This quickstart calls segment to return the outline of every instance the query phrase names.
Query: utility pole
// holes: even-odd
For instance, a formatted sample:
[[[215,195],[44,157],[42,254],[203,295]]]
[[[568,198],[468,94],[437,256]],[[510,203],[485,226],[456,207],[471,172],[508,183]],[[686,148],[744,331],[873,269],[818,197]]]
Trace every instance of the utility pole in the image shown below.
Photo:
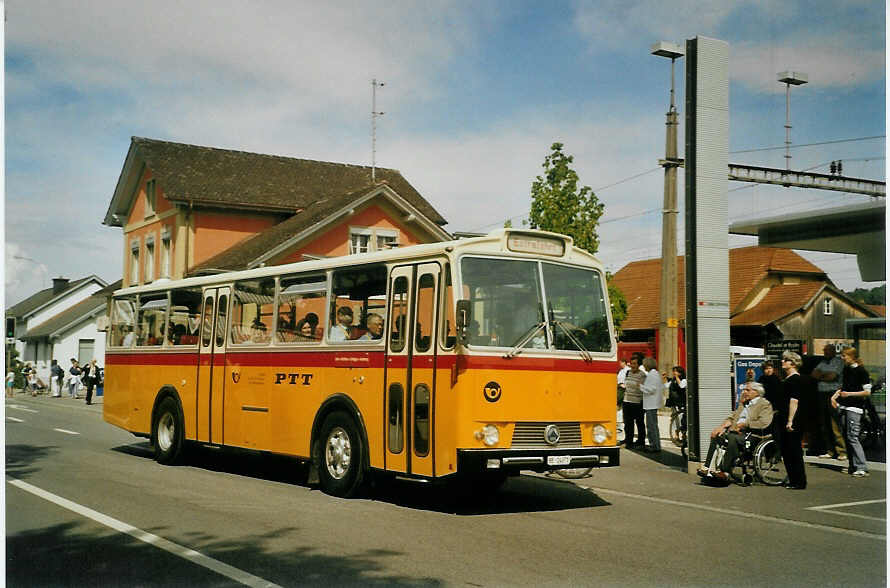
[[[790,164],[791,156],[790,151],[791,141],[790,134],[792,126],[790,120],[790,87],[793,85],[802,85],[808,83],[808,77],[806,73],[791,71],[777,73],[777,81],[786,84],[786,115],[785,132],[786,136],[785,143],[785,150],[786,170],[790,172]]]
[[[678,214],[677,191],[677,168],[682,164],[677,155],[677,137],[678,115],[675,103],[674,76],[676,60],[684,55],[684,49],[679,45],[667,42],[658,42],[652,48],[652,55],[671,58],[671,81],[669,110],[666,114],[666,154],[664,159],[659,161],[664,169],[664,190],[662,228],[662,256],[660,290],[660,309],[658,329],[658,368],[661,373],[670,373],[673,366],[678,365],[678,331],[677,266],[677,218]]]
[[[382,116],[384,112],[378,112],[376,106],[376,91],[378,87],[383,87],[385,82],[378,82],[376,78],[371,81],[372,87],[372,109],[371,114],[372,136],[372,184],[376,182],[376,120],[378,116]]]

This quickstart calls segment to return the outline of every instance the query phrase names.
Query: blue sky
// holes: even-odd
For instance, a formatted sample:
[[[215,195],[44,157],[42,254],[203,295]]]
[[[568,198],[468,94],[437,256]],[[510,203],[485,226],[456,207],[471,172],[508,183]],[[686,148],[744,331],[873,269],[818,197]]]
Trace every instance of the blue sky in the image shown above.
[[[660,256],[662,173],[656,162],[664,154],[664,115],[668,102],[669,62],[648,53],[656,40],[679,42],[700,35],[726,40],[730,47],[730,152],[784,145],[785,96],[775,73],[789,69],[807,72],[810,83],[792,91],[792,141],[798,145],[845,139],[857,140],[793,149],[792,167],[827,172],[830,160],[843,159],[845,175],[884,180],[886,140],[860,138],[886,134],[885,3],[876,1],[816,2],[764,0],[733,2],[566,1],[549,3],[518,1],[335,2],[161,1],[152,2],[8,0],[5,38],[6,164],[5,217],[5,293],[7,306],[36,291],[55,275],[77,278],[94,273],[111,282],[121,276],[123,246],[120,231],[101,224],[133,135],[218,147],[354,164],[370,164],[371,78],[386,82],[378,92],[377,164],[398,169],[446,217],[450,231],[485,231],[512,220],[516,227],[528,211],[530,186],[554,140],[575,157],[575,169],[605,204],[599,255],[612,272],[633,260]],[[730,183],[729,220],[864,200],[862,196]],[[805,254],[843,288],[861,286],[854,257],[814,252]],[[731,154],[730,162],[781,167],[782,149]],[[683,115],[683,60],[677,65],[678,101]],[[753,239],[731,236],[731,246],[753,245]]]

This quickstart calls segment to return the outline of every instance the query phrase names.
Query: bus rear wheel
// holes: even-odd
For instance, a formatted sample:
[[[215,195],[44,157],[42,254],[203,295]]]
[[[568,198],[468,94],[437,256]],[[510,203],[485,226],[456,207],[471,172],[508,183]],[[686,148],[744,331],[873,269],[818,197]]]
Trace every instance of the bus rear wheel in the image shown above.
[[[167,397],[158,406],[154,420],[153,434],[155,457],[157,462],[165,465],[177,463],[181,455],[183,443],[183,422],[177,403],[173,398]]]
[[[320,433],[321,445],[317,454],[319,483],[325,493],[340,497],[353,497],[361,487],[364,475],[363,467],[364,457],[364,448],[357,428],[352,418],[342,412],[334,412],[325,418]]]

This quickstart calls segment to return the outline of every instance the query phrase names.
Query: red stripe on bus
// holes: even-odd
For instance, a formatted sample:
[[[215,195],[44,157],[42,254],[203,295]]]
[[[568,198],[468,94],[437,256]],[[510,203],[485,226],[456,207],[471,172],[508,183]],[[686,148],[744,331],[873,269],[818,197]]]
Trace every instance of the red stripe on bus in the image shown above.
[[[126,353],[106,353],[105,362],[106,366],[111,365],[170,365],[193,366],[197,364],[197,351],[191,351],[189,352],[170,352]]]

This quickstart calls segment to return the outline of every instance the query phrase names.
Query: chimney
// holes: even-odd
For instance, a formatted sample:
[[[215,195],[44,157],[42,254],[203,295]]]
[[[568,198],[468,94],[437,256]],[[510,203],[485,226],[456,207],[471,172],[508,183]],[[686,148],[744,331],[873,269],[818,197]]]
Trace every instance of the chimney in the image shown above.
[[[68,288],[69,278],[58,277],[52,279],[53,285],[53,295],[58,294],[62,292]]]

